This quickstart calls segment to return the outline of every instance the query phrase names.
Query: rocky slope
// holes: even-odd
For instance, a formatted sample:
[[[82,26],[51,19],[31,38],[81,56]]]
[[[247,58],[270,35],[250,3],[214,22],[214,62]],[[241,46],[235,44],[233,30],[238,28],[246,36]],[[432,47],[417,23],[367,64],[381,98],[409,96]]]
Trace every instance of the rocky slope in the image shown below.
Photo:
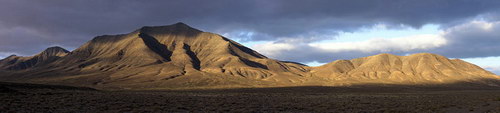
[[[225,88],[248,87],[270,87],[316,85],[324,85],[328,86],[347,85],[366,83],[402,84],[424,84],[431,83],[442,84],[456,82],[470,82],[493,86],[498,85],[498,77],[472,64],[459,60],[450,60],[442,56],[431,54],[417,54],[409,56],[398,56],[385,54],[350,60],[340,60],[318,67],[310,67],[296,63],[280,61],[268,58],[238,43],[219,35],[198,30],[183,23],[178,23],[173,25],[163,26],[144,27],[127,34],[98,36],[71,52],[58,47],[50,48],[39,54],[29,57],[11,56],[0,61],[0,80],[9,81],[60,84],[117,89],[146,89],[165,88],[169,89],[184,88]]]

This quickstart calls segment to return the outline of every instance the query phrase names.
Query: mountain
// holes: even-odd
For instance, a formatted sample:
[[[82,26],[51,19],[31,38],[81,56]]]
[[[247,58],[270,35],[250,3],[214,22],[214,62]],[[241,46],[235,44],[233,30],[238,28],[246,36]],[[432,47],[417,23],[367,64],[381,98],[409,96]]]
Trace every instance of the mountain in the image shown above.
[[[427,53],[419,53],[407,56],[400,56],[389,54],[382,54],[349,60],[340,60],[323,65],[315,68],[311,71],[312,75],[324,78],[341,81],[347,81],[351,83],[355,81],[358,83],[387,83],[410,84],[433,84],[448,83],[469,81],[470,82],[478,82],[493,86],[499,86],[498,76],[475,65],[459,59],[449,59],[443,56]]]
[[[298,63],[275,60],[266,57],[253,50],[220,35],[201,31],[182,23],[177,23],[169,26],[146,26],[126,34],[98,36],[74,50],[69,52],[59,47],[52,47],[34,56],[28,57],[10,56],[0,61],[0,80],[5,81],[56,84],[79,86],[85,86],[106,89],[175,89],[198,88],[224,88],[257,87],[311,86],[339,86],[370,83],[391,84],[443,84],[459,82],[475,83],[487,86],[499,86],[499,77],[472,64],[459,60],[450,60],[442,56],[426,53],[407,56],[400,56],[385,54],[350,60],[340,60],[318,67],[310,67]]]
[[[43,65],[28,69],[2,77],[9,81],[25,81],[64,84],[89,85],[107,87],[171,87],[175,88],[180,87],[210,87],[214,86],[221,87],[244,87],[262,84],[275,84],[275,80],[259,81],[265,79],[274,79],[278,78],[289,79],[298,78],[303,75],[308,71],[308,67],[296,63],[286,62],[282,62],[268,58],[252,50],[222,36],[215,34],[201,31],[193,28],[183,23],[177,23],[169,26],[163,26],[143,27],[128,34],[116,35],[105,35],[96,37],[63,57],[57,59],[49,64]]]
[[[0,69],[7,70],[21,70],[38,66],[41,66],[52,62],[57,60],[62,57],[63,57],[69,53],[70,52],[60,47],[55,46],[57,47],[51,47],[36,55],[29,57],[22,57],[14,55],[12,55],[2,60],[0,60]]]

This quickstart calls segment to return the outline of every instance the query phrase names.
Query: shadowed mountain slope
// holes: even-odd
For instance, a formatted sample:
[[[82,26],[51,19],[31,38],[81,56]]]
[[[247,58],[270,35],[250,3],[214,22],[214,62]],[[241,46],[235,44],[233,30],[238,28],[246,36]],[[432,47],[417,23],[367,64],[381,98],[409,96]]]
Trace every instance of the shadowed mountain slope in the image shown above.
[[[21,70],[34,67],[37,66],[41,66],[55,61],[62,57],[64,57],[69,51],[66,50],[60,47],[55,46],[57,47],[51,47],[36,55],[29,57],[22,57],[14,55],[12,55],[2,60],[0,60],[0,69],[7,70]]]
[[[39,54],[29,57],[11,56],[0,61],[0,79],[4,81],[42,83],[117,89],[168,89],[205,88],[269,87],[300,86],[338,86],[368,83],[407,84],[437,84],[455,82],[472,82],[492,86],[498,85],[498,77],[472,64],[459,60],[450,60],[442,56],[424,53],[407,56],[398,56],[385,54],[350,60],[340,60],[318,67],[310,67],[297,63],[270,59],[238,43],[216,34],[201,31],[182,23],[177,23],[172,25],[144,27],[127,34],[98,36],[71,52],[58,47],[50,48]]]

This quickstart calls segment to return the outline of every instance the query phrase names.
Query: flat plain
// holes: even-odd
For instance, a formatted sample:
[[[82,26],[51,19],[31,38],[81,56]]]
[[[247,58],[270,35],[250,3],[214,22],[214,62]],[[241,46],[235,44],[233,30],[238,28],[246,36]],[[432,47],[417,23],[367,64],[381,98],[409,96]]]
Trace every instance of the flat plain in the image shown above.
[[[7,84],[3,83],[0,87],[0,112],[119,112],[451,112],[455,113],[464,112],[487,112],[496,113],[500,112],[500,90],[494,89],[471,90],[463,89],[443,90],[436,88],[419,88],[421,89],[398,87],[360,87],[356,88],[322,87],[304,87],[270,88],[229,89],[158,91],[104,91],[78,87],[14,84]]]

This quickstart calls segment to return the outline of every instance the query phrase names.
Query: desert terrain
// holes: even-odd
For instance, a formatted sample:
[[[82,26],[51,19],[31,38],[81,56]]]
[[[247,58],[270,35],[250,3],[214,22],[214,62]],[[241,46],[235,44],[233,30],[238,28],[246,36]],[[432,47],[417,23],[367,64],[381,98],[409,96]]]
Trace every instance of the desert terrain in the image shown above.
[[[496,113],[500,112],[500,90],[496,89],[469,89],[434,87],[416,87],[388,86],[382,87],[378,86],[340,87],[298,87],[264,88],[227,89],[193,90],[133,91],[129,90],[109,91],[96,90],[91,88],[23,84],[1,83],[0,103],[0,111],[3,112],[420,112],[448,112],[452,113],[469,112],[482,112]]]

